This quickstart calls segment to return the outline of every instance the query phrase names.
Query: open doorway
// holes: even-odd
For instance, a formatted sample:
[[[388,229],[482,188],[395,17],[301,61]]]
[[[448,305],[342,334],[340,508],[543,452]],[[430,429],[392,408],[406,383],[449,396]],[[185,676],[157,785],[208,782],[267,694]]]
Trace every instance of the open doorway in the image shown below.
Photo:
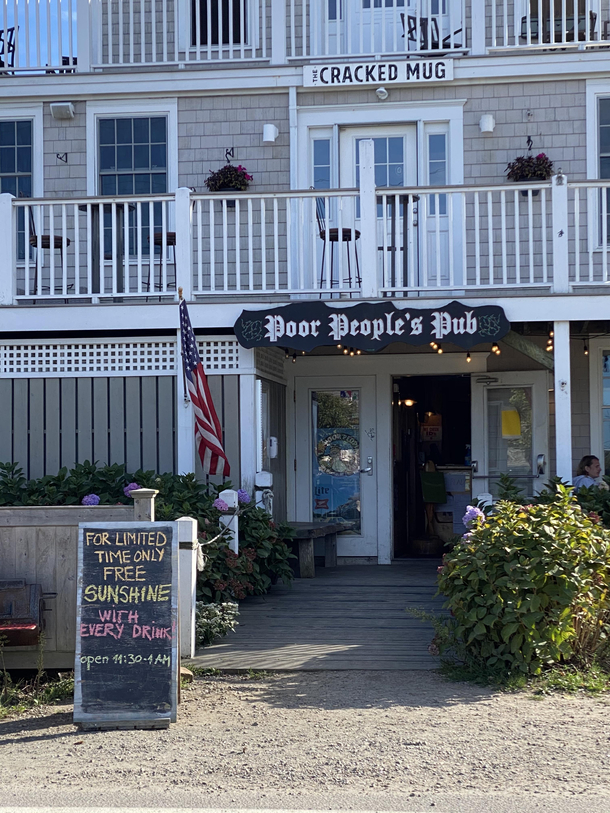
[[[441,556],[446,541],[462,531],[461,518],[471,497],[471,384],[469,376],[448,375],[444,376],[410,376],[393,378],[393,490],[394,512],[394,558],[421,556]]]

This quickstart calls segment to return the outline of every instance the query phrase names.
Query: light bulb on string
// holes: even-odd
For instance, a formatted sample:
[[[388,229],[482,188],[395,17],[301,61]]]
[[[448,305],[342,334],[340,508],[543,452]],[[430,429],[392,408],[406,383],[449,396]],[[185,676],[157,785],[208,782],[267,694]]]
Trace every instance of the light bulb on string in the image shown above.
[[[356,350],[356,355],[361,355],[361,350],[359,349]]]
[[[441,344],[438,344],[436,348],[437,355],[438,354],[442,354],[443,352],[443,350]]]
[[[287,360],[290,356],[289,351],[287,350],[285,350],[285,357]]]
[[[438,347],[437,343],[435,341],[431,341],[433,342],[430,342],[430,346],[434,349],[436,350]]]
[[[347,347],[346,346],[343,350],[343,354],[346,355],[350,352],[349,351]]]
[[[350,348],[349,353],[350,357],[353,357],[355,354],[354,348]]]
[[[469,363],[472,361],[470,352],[467,352],[466,357],[466,362]]]
[[[293,353],[292,359],[292,363],[296,363],[297,357],[296,353]]]
[[[301,355],[304,355],[302,356],[306,355],[306,351],[302,350],[301,353]]]
[[[583,352],[585,356],[588,356],[589,352],[588,346],[585,340],[584,345]]]
[[[340,344],[338,344],[336,345],[337,349],[341,349],[342,347],[342,345]]]
[[[499,346],[495,341],[492,346],[492,353],[493,351],[496,355],[500,355],[501,351]]]

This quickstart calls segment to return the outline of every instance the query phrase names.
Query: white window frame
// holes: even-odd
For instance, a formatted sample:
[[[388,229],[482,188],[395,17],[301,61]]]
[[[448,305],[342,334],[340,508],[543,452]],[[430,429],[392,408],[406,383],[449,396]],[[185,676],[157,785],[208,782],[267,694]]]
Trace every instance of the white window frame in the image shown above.
[[[425,133],[435,131],[428,128],[436,126],[444,128],[435,132],[445,132],[447,136],[448,185],[458,185],[464,182],[464,133],[463,109],[467,100],[459,99],[440,102],[393,102],[364,104],[352,106],[342,105],[315,105],[298,109],[297,117],[296,184],[295,189],[306,188],[311,185],[312,171],[312,140],[316,137],[326,137],[325,129],[332,129],[336,134],[332,141],[338,143],[338,128],[342,126],[394,126],[404,124],[417,124],[418,178],[427,178],[427,150]],[[335,158],[334,143],[330,160]],[[337,174],[336,164],[332,176]]]
[[[87,145],[87,195],[92,196],[99,196],[99,168],[98,119],[103,118],[122,118],[167,116],[167,193],[174,193],[178,185],[178,138],[177,115],[177,98],[156,100],[152,102],[125,99],[112,101],[91,101],[87,102],[86,121]]]
[[[44,194],[44,146],[43,115],[43,103],[14,105],[0,105],[0,121],[32,120],[32,193],[34,198],[42,198]]]
[[[602,468],[602,473],[605,473],[605,459],[603,439],[603,356],[605,352],[610,354],[610,337],[593,338],[588,342],[589,352],[589,385],[590,433],[590,453],[598,457]]]

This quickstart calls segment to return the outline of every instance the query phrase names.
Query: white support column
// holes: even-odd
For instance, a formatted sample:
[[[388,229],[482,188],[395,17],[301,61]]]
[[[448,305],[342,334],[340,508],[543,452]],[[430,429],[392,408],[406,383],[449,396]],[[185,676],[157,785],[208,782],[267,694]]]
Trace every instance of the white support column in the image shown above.
[[[573,474],[572,469],[572,436],[571,403],[570,342],[570,321],[554,321],[554,378],[556,453],[556,474],[564,481],[571,482]]]
[[[286,11],[287,5],[285,0],[271,0],[271,65],[282,65],[286,64],[286,23],[287,25]]]
[[[185,658],[192,658],[195,654],[196,634],[196,593],[198,549],[199,545],[197,537],[197,520],[189,517],[181,517],[176,520],[178,527],[179,557],[179,612],[180,634],[180,657]]]
[[[254,491],[255,480],[257,468],[256,405],[256,376],[252,374],[241,374],[239,378],[240,400],[240,472],[241,488],[245,490],[252,495]]]
[[[472,0],[471,35],[470,51],[471,55],[482,55],[486,54],[485,30],[486,20],[486,4],[498,2],[498,0]],[[465,31],[465,9],[462,5],[463,25]]]
[[[361,293],[363,299],[376,299],[378,295],[377,264],[378,247],[377,224],[377,206],[375,188],[374,144],[372,139],[361,140],[359,145],[360,165],[360,203],[361,225],[361,264],[362,288]]]
[[[93,28],[92,2],[97,4],[97,0],[77,0],[76,6],[77,16],[77,47],[76,49],[77,61],[76,71],[80,73],[87,73],[91,72],[92,55],[91,51],[93,30],[98,30]]]
[[[2,246],[2,253],[3,261],[0,265],[0,305],[14,305],[16,293],[16,219],[13,204],[13,195],[4,192],[0,197],[0,246]]]
[[[177,371],[176,394],[176,410],[177,414],[176,431],[177,459],[177,470],[178,474],[194,473],[195,469],[195,428],[193,407],[185,387],[185,382],[181,351],[181,337],[179,329],[177,335]]]
[[[568,293],[570,289],[569,276],[569,255],[568,248],[569,244],[568,231],[568,195],[567,178],[560,170],[552,179],[552,232],[553,244],[553,293]]]
[[[181,187],[176,190],[175,197],[176,251],[176,290],[181,287],[183,292],[183,297],[187,302],[192,299],[193,283],[192,238],[192,223],[191,190],[186,187]]]
[[[237,554],[239,550],[239,541],[238,518],[234,513],[239,506],[237,490],[227,489],[220,492],[219,497],[227,503],[230,513],[220,517],[220,522],[223,526],[228,527],[229,531],[227,535],[227,539],[230,549]]]

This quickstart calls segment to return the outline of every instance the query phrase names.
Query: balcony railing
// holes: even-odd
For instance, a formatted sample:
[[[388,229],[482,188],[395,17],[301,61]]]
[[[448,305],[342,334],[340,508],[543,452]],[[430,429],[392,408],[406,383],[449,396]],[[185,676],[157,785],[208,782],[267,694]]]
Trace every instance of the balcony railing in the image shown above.
[[[56,74],[163,64],[176,65],[260,60],[276,64],[319,58],[370,57],[473,53],[482,54],[498,51],[565,50],[603,45],[610,34],[609,0],[485,0],[485,9],[474,8],[472,0],[263,0],[36,0],[0,0],[0,79],[25,72]]]
[[[0,195],[0,243],[12,262],[3,264],[0,273],[0,304],[88,301],[159,301],[176,299],[179,286],[190,299],[230,298],[376,298],[386,296],[506,295],[518,292],[561,293],[593,286],[599,291],[610,282],[609,265],[610,229],[610,181],[569,182],[561,174],[548,183],[491,186],[375,188],[372,162],[365,162],[366,142],[362,142],[360,190],[310,190],[260,194],[197,195],[180,188],[174,195],[42,200]]]

